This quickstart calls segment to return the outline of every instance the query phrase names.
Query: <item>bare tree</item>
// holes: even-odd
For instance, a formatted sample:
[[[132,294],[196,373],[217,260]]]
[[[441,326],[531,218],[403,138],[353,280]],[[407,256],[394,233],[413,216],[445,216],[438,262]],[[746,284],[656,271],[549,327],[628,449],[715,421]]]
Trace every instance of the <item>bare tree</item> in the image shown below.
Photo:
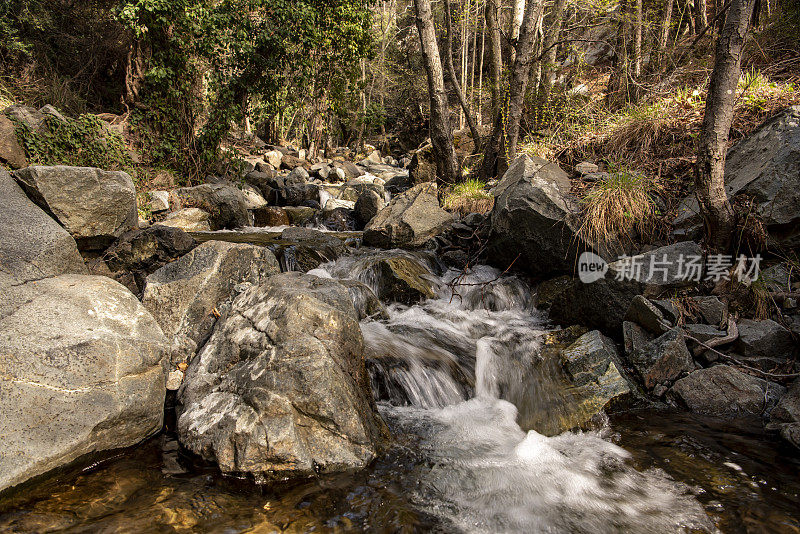
[[[446,43],[445,59],[447,71],[454,90],[457,96],[471,133],[477,150],[480,144],[480,134],[474,116],[471,112],[467,103],[461,86],[458,81],[457,75],[454,67],[452,50],[453,40],[452,36],[453,32],[451,12],[451,4],[450,0],[445,0]]]
[[[544,40],[543,47],[543,53],[541,63],[541,79],[539,87],[537,102],[537,113],[536,124],[539,128],[542,124],[544,111],[549,104],[550,94],[552,86],[550,79],[551,71],[555,65],[557,57],[558,47],[557,45],[563,22],[566,0],[555,0],[550,21],[548,27]]]
[[[710,80],[695,172],[696,193],[705,222],[708,243],[716,251],[727,251],[735,224],[735,215],[725,192],[724,173],[727,147],[738,83],[741,72],[742,52],[756,0],[732,0],[725,21],[716,44],[714,68]]]
[[[447,94],[445,89],[443,73],[433,19],[430,0],[414,0],[417,26],[421,45],[423,60],[427,74],[430,100],[430,134],[437,167],[438,178],[446,183],[454,183],[460,176],[454,148]]]
[[[665,4],[658,44],[658,62],[660,67],[664,60],[666,52],[672,20],[672,16],[674,0],[665,0]]]
[[[495,118],[493,131],[490,139],[486,144],[486,149],[484,155],[483,172],[484,176],[502,175],[505,171],[509,162],[515,158],[520,130],[523,102],[530,76],[537,36],[537,22],[540,16],[545,0],[528,0],[526,7],[517,47],[515,60],[512,65],[510,79],[507,118],[507,123],[504,129],[504,121],[501,113]]]
[[[636,22],[635,24],[633,72],[635,78],[638,78],[641,74],[642,52],[642,41],[643,19],[643,11],[642,0],[636,0]]]

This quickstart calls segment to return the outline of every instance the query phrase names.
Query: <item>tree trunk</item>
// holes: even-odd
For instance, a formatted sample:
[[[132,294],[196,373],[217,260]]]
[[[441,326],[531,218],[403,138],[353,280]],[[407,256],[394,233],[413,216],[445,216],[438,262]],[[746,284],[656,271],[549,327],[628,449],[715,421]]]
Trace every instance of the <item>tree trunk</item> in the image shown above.
[[[446,48],[445,57],[447,72],[456,94],[474,140],[475,150],[478,151],[481,139],[474,116],[470,111],[469,107],[461,87],[458,82],[453,62],[452,45],[453,45],[452,32],[452,21],[450,9],[451,5],[450,0],[445,0],[446,41]]]
[[[630,99],[629,87],[630,77],[630,63],[628,51],[628,43],[630,36],[627,5],[628,0],[620,0],[619,5],[619,13],[618,32],[616,44],[616,57],[615,68],[611,76],[607,92],[607,101],[612,104],[618,104],[628,102]]]
[[[638,78],[641,74],[642,52],[642,37],[643,15],[643,11],[642,0],[636,0],[636,22],[634,42],[634,58],[633,73],[635,78]]]
[[[443,73],[432,14],[430,0],[414,0],[417,26],[421,45],[423,60],[427,74],[430,100],[430,132],[437,169],[438,179],[446,183],[455,183],[460,176],[454,147],[447,96],[445,89]]]
[[[725,192],[724,175],[728,138],[733,116],[737,87],[741,72],[742,51],[756,0],[732,0],[724,26],[717,40],[714,66],[709,86],[695,172],[696,193],[705,222],[708,243],[715,251],[724,252],[728,250],[735,224],[735,215]]]
[[[658,58],[659,68],[661,67],[665,58],[669,37],[670,29],[672,21],[672,16],[674,0],[666,0],[658,44]]]
[[[536,127],[540,129],[544,121],[544,114],[549,104],[550,95],[552,87],[550,79],[551,71],[555,66],[558,49],[557,43],[559,38],[564,18],[564,13],[566,0],[555,0],[552,15],[544,41],[543,46],[543,56],[541,62],[541,78],[537,101]]]
[[[483,83],[485,48],[486,27],[485,22],[481,36],[480,56],[478,70],[477,109],[477,122],[480,127],[482,124],[482,112],[483,90]]]
[[[489,42],[491,110],[492,124],[492,135],[484,141],[484,157],[481,172],[481,176],[485,181],[496,176],[496,165],[500,150],[500,143],[501,137],[497,134],[498,129],[502,135],[502,105],[503,97],[501,85],[502,54],[500,29],[498,19],[498,7],[497,0],[487,0],[485,14],[486,29]]]
[[[528,0],[526,7],[514,62],[512,66],[509,88],[507,122],[504,133],[502,114],[498,113],[494,121],[494,127],[491,138],[487,145],[499,147],[496,154],[485,151],[483,170],[485,176],[503,175],[509,164],[515,158],[520,129],[520,124],[523,107],[524,99],[531,72],[531,68],[537,36],[537,23],[543,7],[543,0]],[[488,160],[492,156],[494,161]],[[506,143],[501,143],[504,138]]]

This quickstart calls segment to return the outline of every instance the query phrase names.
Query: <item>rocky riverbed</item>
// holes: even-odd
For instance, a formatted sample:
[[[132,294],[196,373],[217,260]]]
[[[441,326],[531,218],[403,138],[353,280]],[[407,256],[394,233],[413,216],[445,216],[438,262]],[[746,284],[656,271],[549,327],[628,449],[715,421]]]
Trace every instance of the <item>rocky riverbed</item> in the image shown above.
[[[71,167],[28,167],[9,174],[1,169],[0,268],[0,525],[11,531],[128,530],[146,520],[154,531],[399,530],[558,532],[798,531],[800,393],[797,369],[799,316],[793,292],[798,276],[781,261],[764,270],[763,282],[782,302],[770,317],[748,315],[751,293],[689,280],[667,265],[656,279],[623,276],[630,263],[681,265],[681,258],[696,257],[703,273],[713,261],[695,241],[673,238],[631,251],[625,262],[580,236],[568,175],[555,164],[522,155],[495,188],[492,214],[458,217],[440,208],[436,183],[422,181],[420,155],[411,172],[377,152],[357,163],[337,158],[309,163],[299,153],[268,147],[238,183],[217,179],[192,187],[151,193],[150,220],[138,220],[136,187],[126,173]],[[733,149],[751,154],[764,139],[796,140],[797,122],[775,119]],[[763,171],[746,189],[772,191],[784,150],[763,157]],[[588,284],[571,270],[579,256],[590,250],[608,273]],[[794,246],[782,216],[770,228],[772,240]]]

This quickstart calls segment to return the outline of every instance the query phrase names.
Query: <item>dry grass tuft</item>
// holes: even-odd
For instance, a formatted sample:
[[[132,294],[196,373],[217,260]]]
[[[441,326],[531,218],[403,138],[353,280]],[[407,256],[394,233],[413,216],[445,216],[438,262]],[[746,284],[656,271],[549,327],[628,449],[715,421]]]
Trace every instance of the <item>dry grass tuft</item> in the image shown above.
[[[658,190],[657,182],[640,174],[621,169],[611,174],[606,179],[597,183],[587,191],[581,201],[583,221],[578,234],[588,242],[615,252],[622,252],[622,247],[633,242],[638,238],[647,238],[654,230],[657,211],[650,194]]]
[[[468,179],[463,182],[457,183],[446,191],[444,195],[443,206],[446,210],[457,213],[462,216],[472,213],[486,214],[492,210],[494,203],[494,197],[485,189],[486,185],[484,182],[474,179]]]

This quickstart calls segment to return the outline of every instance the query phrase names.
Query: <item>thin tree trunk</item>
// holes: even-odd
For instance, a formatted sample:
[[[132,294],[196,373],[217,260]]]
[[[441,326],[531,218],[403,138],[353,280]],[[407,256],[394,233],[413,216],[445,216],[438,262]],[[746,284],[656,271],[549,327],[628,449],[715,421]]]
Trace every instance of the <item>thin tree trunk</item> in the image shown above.
[[[706,27],[707,23],[707,0],[695,0],[696,16],[696,27],[698,32],[702,31]]]
[[[741,72],[742,51],[756,0],[732,0],[724,26],[717,40],[714,66],[709,86],[695,172],[696,193],[705,222],[708,243],[715,251],[722,252],[728,251],[735,223],[735,216],[725,190],[724,175],[727,147],[738,83]]]
[[[536,127],[540,128],[544,121],[544,113],[549,105],[550,95],[552,87],[550,78],[552,69],[554,68],[557,58],[558,47],[555,45],[558,41],[563,23],[566,0],[556,0],[553,8],[552,17],[544,40],[543,47],[544,52],[541,63],[541,77],[537,101],[536,123]]]
[[[495,119],[494,128],[490,144],[499,146],[503,145],[502,141],[505,137],[504,150],[499,150],[496,156],[486,151],[484,158],[484,171],[496,169],[496,175],[502,175],[516,155],[524,97],[530,77],[533,57],[537,38],[537,23],[543,7],[543,0],[529,0],[526,5],[515,61],[512,66],[509,88],[507,123],[504,136],[503,120],[499,113]],[[486,157],[495,156],[495,161],[486,161]]]
[[[498,5],[497,0],[487,0],[485,14],[486,29],[489,39],[491,108],[492,128],[492,134],[484,143],[484,156],[481,175],[484,180],[492,178],[496,175],[496,165],[500,150],[500,143],[501,137],[496,133],[499,129],[502,135],[502,105],[503,97],[501,84],[502,52],[500,40],[500,29],[498,19]]]
[[[629,85],[630,79],[630,63],[628,51],[628,42],[630,36],[627,5],[629,0],[620,0],[619,7],[619,13],[618,34],[616,44],[616,62],[614,71],[611,76],[607,93],[607,100],[613,104],[627,103],[630,99]]]
[[[664,13],[661,26],[658,45],[658,59],[659,67],[661,67],[665,58],[667,47],[669,40],[669,35],[672,19],[674,0],[666,0],[665,5]]]
[[[478,74],[478,82],[477,113],[476,113],[478,125],[481,126],[483,121],[482,118],[483,85],[483,76],[484,66],[485,48],[486,26],[484,22],[483,30],[481,33],[481,39],[480,54]]]
[[[445,0],[446,46],[445,59],[447,71],[454,90],[458,98],[461,108],[473,137],[476,151],[478,150],[481,143],[480,134],[474,117],[470,111],[461,87],[458,81],[453,63],[452,44],[453,44],[452,33],[451,3],[450,0]]]
[[[439,51],[436,37],[430,0],[414,0],[417,26],[421,45],[423,60],[427,74],[430,100],[430,132],[437,169],[438,179],[446,183],[455,183],[460,176],[454,148],[448,103]]]
[[[642,52],[642,37],[643,15],[643,11],[642,0],[636,0],[636,22],[634,44],[634,77],[638,79],[641,74]]]

